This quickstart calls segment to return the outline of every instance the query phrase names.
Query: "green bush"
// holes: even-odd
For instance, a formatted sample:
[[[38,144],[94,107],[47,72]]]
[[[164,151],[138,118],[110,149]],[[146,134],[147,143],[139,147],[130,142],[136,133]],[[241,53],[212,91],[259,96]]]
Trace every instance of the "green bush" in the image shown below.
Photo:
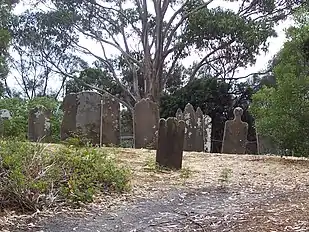
[[[86,147],[82,148],[59,146],[49,146],[27,142],[11,141],[0,141],[0,208],[12,207],[16,207],[28,210],[34,210],[52,206],[57,202],[64,202],[74,204],[82,202],[84,203],[91,202],[95,194],[113,192],[119,193],[129,190],[130,170],[124,167],[118,166],[113,158],[101,149]]]

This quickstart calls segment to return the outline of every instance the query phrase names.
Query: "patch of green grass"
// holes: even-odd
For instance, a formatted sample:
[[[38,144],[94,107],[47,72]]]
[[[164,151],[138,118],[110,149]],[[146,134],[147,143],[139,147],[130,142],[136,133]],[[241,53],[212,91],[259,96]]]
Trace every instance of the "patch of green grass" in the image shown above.
[[[188,168],[182,168],[180,171],[180,178],[185,179],[187,179],[191,177],[192,175],[192,171]]]
[[[228,168],[224,168],[221,172],[219,177],[218,179],[219,183],[223,185],[228,183],[229,182],[232,175],[232,169]]]
[[[113,156],[109,155],[105,150],[91,147],[59,146],[52,149],[53,151],[43,144],[6,140],[0,142],[0,208],[15,206],[23,209],[34,210],[54,205],[57,202],[63,202],[76,204],[81,202],[86,203],[92,201],[95,194],[102,193],[116,192],[121,193],[130,189],[130,185],[131,171],[125,167],[118,166]]]

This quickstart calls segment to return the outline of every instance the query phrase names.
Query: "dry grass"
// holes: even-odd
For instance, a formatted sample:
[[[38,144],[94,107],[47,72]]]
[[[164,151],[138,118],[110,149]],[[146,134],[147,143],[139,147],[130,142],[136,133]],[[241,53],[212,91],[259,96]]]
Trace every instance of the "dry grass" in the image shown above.
[[[229,173],[225,182],[229,186],[249,186],[253,188],[280,188],[288,190],[296,188],[305,187],[309,185],[309,177],[308,173],[309,167],[309,159],[289,157],[282,158],[275,156],[232,155],[222,154],[210,154],[190,152],[185,152],[183,160],[183,169],[190,172],[189,178],[182,178],[183,171],[171,172],[157,172],[147,169],[147,164],[154,162],[155,158],[155,151],[140,149],[141,150],[127,149],[113,150],[120,163],[130,167],[134,172],[133,178],[132,182],[133,186],[142,188],[154,186],[171,186],[180,184],[192,188],[198,188],[221,183],[222,176],[225,172]]]
[[[145,198],[164,194],[170,189],[176,187],[185,189],[196,190],[207,187],[222,186],[232,189],[244,189],[248,192],[266,191],[270,189],[278,189],[282,192],[304,191],[308,193],[309,179],[308,171],[309,169],[309,160],[298,158],[284,158],[272,156],[233,155],[221,154],[190,153],[185,152],[183,159],[183,169],[179,171],[160,171],[156,170],[154,165],[155,157],[155,151],[143,149],[137,150],[133,149],[111,148],[102,148],[107,150],[113,156],[115,156],[120,165],[125,165],[131,168],[133,172],[132,179],[132,192],[119,196],[99,196],[95,202],[84,208],[86,209],[79,212],[85,213],[89,208],[94,207],[103,209],[121,205],[138,198]],[[267,205],[253,206],[248,208],[241,221],[237,220],[230,225],[233,231],[305,231],[302,226],[309,218],[307,215],[309,210],[309,205],[308,194],[304,196],[298,195],[291,198],[284,197],[280,199],[270,201]],[[1,222],[14,222],[7,217],[8,211],[7,214],[0,216],[0,231],[1,229]],[[70,208],[61,208],[63,212],[73,212]],[[52,215],[59,209],[55,210],[50,214]],[[80,210],[74,210],[75,213]]]

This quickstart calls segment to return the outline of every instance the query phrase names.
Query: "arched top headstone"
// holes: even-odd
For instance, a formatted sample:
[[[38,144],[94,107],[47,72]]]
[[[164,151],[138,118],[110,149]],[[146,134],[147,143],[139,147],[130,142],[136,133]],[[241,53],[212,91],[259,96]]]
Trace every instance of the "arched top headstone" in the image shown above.
[[[186,123],[191,123],[192,126],[192,122],[193,123],[193,125],[196,120],[196,114],[193,106],[191,106],[193,105],[189,103],[185,106],[184,113],[184,119]]]
[[[176,112],[176,118],[179,120],[183,120],[184,119],[182,110],[179,108],[178,108]]]

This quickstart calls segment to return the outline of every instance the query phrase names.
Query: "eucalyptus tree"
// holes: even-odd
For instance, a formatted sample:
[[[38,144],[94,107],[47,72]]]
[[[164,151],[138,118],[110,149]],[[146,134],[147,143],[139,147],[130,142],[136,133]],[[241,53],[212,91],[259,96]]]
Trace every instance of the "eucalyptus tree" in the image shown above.
[[[120,101],[130,108],[141,98],[150,97],[159,103],[161,94],[168,83],[174,83],[171,79],[178,70],[181,63],[185,62],[191,66],[191,71],[187,77],[187,81],[193,80],[201,69],[208,75],[226,80],[232,80],[237,79],[237,69],[255,63],[255,57],[262,51],[266,51],[268,47],[267,39],[276,34],[274,30],[275,24],[284,19],[297,7],[304,2],[300,0],[267,0],[261,1],[251,0],[140,0],[41,0],[35,4],[35,12],[27,12],[22,16],[24,21],[31,19],[32,24],[26,24],[21,32],[26,31],[33,36],[27,40],[33,49],[41,50],[53,48],[57,50],[57,55],[50,57],[47,51],[43,53],[45,60],[53,65],[53,70],[67,77],[78,79],[77,73],[82,70],[76,62],[69,70],[61,66],[64,61],[76,60],[76,51],[100,63],[100,67],[109,73],[115,82],[125,94],[126,99],[120,97]],[[107,89],[98,87],[84,82],[85,86],[111,95]],[[129,70],[131,78],[130,82],[124,80],[124,72]],[[94,42],[91,47],[87,42],[81,42],[86,37]],[[227,4],[232,5],[234,9],[219,7]],[[122,66],[117,65],[115,60],[122,60]],[[18,34],[23,37],[24,33]]]

